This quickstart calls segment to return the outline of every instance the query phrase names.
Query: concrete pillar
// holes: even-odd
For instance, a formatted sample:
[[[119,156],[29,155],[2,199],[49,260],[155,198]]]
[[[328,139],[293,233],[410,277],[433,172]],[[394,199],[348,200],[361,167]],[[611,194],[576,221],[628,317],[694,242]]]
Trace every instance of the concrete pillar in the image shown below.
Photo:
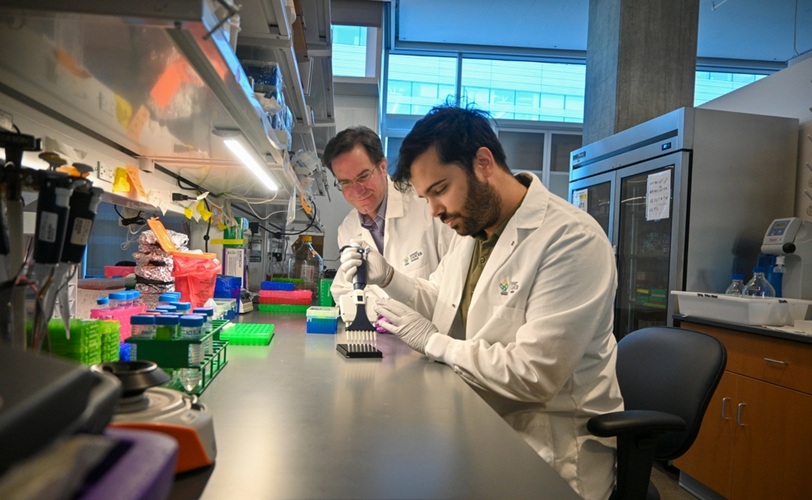
[[[583,143],[588,144],[678,108],[693,105],[697,46],[699,0],[590,0],[589,6],[584,124]]]

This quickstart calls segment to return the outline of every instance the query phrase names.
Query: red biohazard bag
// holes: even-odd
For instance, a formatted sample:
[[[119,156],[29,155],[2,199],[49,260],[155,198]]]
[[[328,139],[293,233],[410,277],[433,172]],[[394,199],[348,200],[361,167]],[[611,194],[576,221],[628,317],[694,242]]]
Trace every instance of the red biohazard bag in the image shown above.
[[[207,300],[213,298],[216,280],[221,271],[221,264],[214,253],[199,253],[179,251],[169,237],[163,225],[158,219],[153,217],[148,220],[149,227],[153,230],[162,249],[173,256],[173,269],[172,274],[175,280],[175,290],[181,293],[181,300],[191,303],[192,308],[203,306]]]
[[[181,300],[191,303],[192,308],[204,306],[208,299],[213,299],[216,280],[221,271],[221,265],[218,259],[188,253],[181,253],[173,255],[173,275],[175,279],[175,290],[181,293]]]

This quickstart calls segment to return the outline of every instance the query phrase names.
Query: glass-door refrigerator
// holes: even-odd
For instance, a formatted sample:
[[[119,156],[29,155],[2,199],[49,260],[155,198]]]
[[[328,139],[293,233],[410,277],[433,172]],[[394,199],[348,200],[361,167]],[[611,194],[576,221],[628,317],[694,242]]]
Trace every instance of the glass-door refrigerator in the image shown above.
[[[573,151],[571,156],[569,194],[571,202],[591,214],[604,229],[615,250],[618,275],[615,314],[615,333],[618,338],[646,326],[671,325],[674,311],[670,290],[685,290],[722,293],[730,281],[732,273],[750,274],[756,262],[765,229],[774,218],[794,214],[794,204],[798,127],[797,119],[774,117],[692,108],[682,108]]]

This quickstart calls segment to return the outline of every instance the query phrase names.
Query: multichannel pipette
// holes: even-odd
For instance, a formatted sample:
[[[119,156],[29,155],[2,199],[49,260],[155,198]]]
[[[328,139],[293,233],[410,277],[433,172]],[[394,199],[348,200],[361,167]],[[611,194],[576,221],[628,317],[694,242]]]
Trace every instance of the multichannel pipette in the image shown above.
[[[366,296],[365,292],[367,276],[366,261],[367,249],[359,245],[353,245],[360,252],[361,262],[353,279],[353,289],[352,293],[353,301],[356,305],[356,314],[354,319],[346,328],[347,344],[337,344],[337,350],[350,359],[356,357],[375,358],[382,357],[382,353],[377,348],[377,333],[375,327],[371,324],[366,311]]]

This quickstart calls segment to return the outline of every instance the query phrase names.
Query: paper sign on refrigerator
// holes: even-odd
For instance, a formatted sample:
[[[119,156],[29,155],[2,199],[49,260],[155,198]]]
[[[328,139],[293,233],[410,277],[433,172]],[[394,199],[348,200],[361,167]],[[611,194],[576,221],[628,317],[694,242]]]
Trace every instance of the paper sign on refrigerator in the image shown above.
[[[588,189],[583,189],[581,190],[573,191],[572,198],[572,204],[573,204],[582,210],[588,212]]]
[[[669,218],[670,214],[671,182],[671,172],[669,170],[652,174],[647,177],[646,206],[646,221],[654,221]]]

